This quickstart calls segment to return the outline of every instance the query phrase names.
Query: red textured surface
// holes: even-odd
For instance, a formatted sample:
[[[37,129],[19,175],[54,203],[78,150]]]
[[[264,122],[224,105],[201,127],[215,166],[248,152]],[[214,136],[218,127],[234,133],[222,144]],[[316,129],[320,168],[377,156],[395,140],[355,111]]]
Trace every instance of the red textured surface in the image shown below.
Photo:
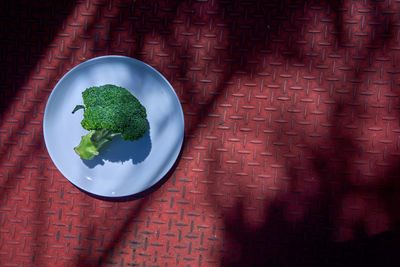
[[[399,243],[400,163],[399,69],[400,31],[400,1],[260,1],[199,0],[177,1],[87,1],[26,1],[22,3],[3,2],[0,17],[0,260],[2,266],[75,266],[101,265],[122,266],[337,266],[363,265],[386,266],[398,260],[396,249]],[[90,197],[73,186],[56,169],[46,151],[42,133],[42,119],[47,98],[57,81],[72,67],[90,58],[110,54],[126,55],[149,63],[161,72],[173,85],[182,103],[186,121],[185,140],[181,156],[173,173],[151,194],[121,202],[111,202]]]

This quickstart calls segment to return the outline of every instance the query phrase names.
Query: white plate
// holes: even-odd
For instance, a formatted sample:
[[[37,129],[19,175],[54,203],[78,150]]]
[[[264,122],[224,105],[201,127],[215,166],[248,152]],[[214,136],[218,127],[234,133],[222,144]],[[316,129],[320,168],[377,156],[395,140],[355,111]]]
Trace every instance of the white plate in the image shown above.
[[[107,197],[121,197],[136,194],[149,188],[161,180],[174,164],[180,152],[184,136],[184,119],[181,105],[175,91],[169,83],[160,73],[150,66],[132,58],[120,56],[105,56],[92,59],[82,63],[71,70],[59,81],[53,90],[47,102],[44,117],[43,127],[45,143],[50,156],[59,171],[72,183],[83,190],[96,195]],[[133,142],[117,139],[104,148],[101,154],[91,161],[83,160],[72,149],[79,144],[82,136],[88,132],[82,128],[80,123],[83,117],[83,110],[78,111],[74,114],[70,113],[77,104],[83,104],[81,93],[88,87],[104,85],[105,84],[112,84],[126,88],[146,107],[150,130],[142,139]]]

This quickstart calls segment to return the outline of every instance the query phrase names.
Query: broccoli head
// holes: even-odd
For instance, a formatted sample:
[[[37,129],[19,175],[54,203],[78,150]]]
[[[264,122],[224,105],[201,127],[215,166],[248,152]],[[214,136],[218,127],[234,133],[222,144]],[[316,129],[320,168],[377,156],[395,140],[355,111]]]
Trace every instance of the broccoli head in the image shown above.
[[[117,135],[121,135],[122,139],[132,141],[142,138],[148,129],[148,125],[146,111],[145,107],[141,104],[137,98],[124,88],[109,84],[101,86],[87,88],[82,94],[83,101],[84,105],[77,105],[72,112],[73,113],[80,109],[84,109],[83,119],[81,122],[82,127],[90,132],[87,135],[83,136],[80,143],[74,150],[81,158],[90,160],[99,154],[99,150],[106,144],[112,141],[113,137]]]

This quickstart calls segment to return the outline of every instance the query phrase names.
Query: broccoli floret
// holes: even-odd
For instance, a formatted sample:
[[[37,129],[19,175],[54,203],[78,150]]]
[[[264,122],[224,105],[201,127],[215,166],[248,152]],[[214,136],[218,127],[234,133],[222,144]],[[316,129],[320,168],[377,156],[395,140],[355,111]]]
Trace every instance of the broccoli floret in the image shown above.
[[[90,160],[99,154],[99,150],[106,144],[112,141],[113,137],[117,135],[121,135],[122,139],[133,141],[141,138],[148,130],[148,125],[146,111],[145,107],[141,104],[137,98],[124,88],[109,84],[101,86],[87,88],[82,94],[83,101],[84,105],[77,105],[72,112],[73,113],[80,109],[84,109],[83,119],[81,122],[82,127],[90,132],[82,137],[80,144],[73,149],[81,158]]]

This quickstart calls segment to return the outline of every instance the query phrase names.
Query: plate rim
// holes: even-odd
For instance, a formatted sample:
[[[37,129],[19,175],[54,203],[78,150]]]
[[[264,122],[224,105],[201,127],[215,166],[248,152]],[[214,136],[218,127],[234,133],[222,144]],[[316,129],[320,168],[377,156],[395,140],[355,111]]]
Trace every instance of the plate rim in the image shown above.
[[[137,195],[147,191],[163,180],[163,179],[170,171],[176,164],[179,159],[182,150],[183,144],[185,137],[184,130],[185,132],[185,122],[183,109],[179,98],[174,88],[168,80],[156,69],[150,65],[140,60],[128,56],[118,55],[105,55],[92,58],[82,62],[73,67],[65,73],[63,75],[60,79],[54,86],[50,94],[47,99],[44,112],[42,125],[43,137],[45,144],[47,152],[49,155],[51,160],[61,174],[73,185],[86,193],[101,197],[108,198],[123,198]],[[85,64],[90,64],[98,60],[102,60],[106,59],[121,59],[135,62],[144,65],[149,68],[165,81],[177,102],[179,109],[180,119],[182,123],[182,129],[180,140],[178,146],[176,155],[174,155],[174,159],[167,164],[167,169],[166,167],[150,186],[139,191],[128,194],[120,194],[116,195],[106,194],[101,194],[94,192],[92,192],[82,187],[75,183],[69,178],[65,174],[54,160],[52,154],[49,149],[48,141],[46,141],[48,137],[46,129],[46,119],[49,115],[48,114],[48,108],[54,96],[56,89],[64,80],[70,73],[74,72],[78,68]]]

